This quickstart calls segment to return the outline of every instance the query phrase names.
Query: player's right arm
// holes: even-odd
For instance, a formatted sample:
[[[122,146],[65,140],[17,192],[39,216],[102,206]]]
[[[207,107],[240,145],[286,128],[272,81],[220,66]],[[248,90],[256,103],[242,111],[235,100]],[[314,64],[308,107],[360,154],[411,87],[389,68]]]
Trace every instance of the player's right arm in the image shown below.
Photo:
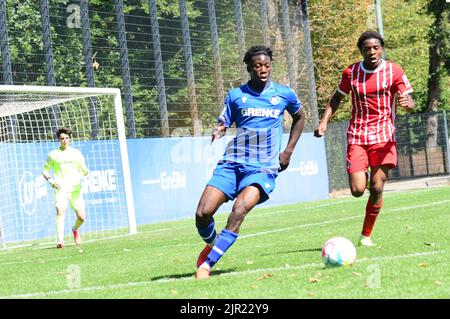
[[[330,119],[336,111],[344,97],[351,91],[351,76],[354,65],[348,67],[343,71],[340,82],[337,89],[332,96],[326,108],[317,128],[315,129],[314,134],[315,137],[320,137],[324,135],[327,129],[327,125]]]
[[[59,185],[50,175],[50,169],[52,168],[53,162],[53,161],[50,155],[49,155],[44,165],[44,168],[42,174],[43,176],[55,190],[59,190],[61,189]]]
[[[336,90],[325,109],[324,113],[321,119],[317,128],[315,129],[314,134],[315,137],[319,137],[323,136],[326,132],[327,128],[327,125],[330,119],[334,114],[338,108],[341,102],[345,96],[337,90]]]
[[[231,102],[230,93],[228,93],[225,99],[224,103],[224,107],[221,113],[218,118],[218,121],[216,125],[213,129],[212,132],[211,142],[212,144],[214,140],[222,138],[225,134],[227,127],[230,127],[232,123],[232,119]]]

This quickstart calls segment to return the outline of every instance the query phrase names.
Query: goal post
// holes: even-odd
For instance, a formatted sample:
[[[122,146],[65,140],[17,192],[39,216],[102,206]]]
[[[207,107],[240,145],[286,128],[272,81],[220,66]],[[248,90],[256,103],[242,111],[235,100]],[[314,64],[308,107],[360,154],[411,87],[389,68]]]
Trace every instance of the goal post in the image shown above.
[[[72,130],[71,146],[80,151],[84,155],[89,171],[82,190],[86,205],[86,220],[80,230],[85,240],[109,237],[124,234],[135,234],[137,230],[127,147],[126,135],[120,90],[115,88],[97,88],[0,85],[0,248],[3,248],[49,240],[54,243],[56,234],[55,218],[56,214],[52,188],[46,182],[42,175],[44,164],[50,151],[60,146],[55,134],[59,127],[68,127]],[[65,221],[65,235],[70,236],[70,229],[75,220],[75,215],[68,204]]]

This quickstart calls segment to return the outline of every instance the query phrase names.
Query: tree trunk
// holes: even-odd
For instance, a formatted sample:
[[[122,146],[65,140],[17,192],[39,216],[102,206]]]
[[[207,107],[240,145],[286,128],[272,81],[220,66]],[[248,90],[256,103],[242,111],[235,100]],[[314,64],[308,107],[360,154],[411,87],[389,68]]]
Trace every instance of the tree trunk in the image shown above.
[[[441,53],[442,43],[442,39],[445,31],[442,27],[442,19],[445,8],[445,2],[438,0],[432,0],[428,6],[428,12],[434,16],[435,20],[430,31],[429,63],[428,93],[427,102],[427,112],[437,112],[439,104],[441,99],[440,80]],[[431,115],[427,121],[427,129],[426,131],[427,137],[426,148],[433,148],[437,146],[438,124],[438,119],[437,115]]]

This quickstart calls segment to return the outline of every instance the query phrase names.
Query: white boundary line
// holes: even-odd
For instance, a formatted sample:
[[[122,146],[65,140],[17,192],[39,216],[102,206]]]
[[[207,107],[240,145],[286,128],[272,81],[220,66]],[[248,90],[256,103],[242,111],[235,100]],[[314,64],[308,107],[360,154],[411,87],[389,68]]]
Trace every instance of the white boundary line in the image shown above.
[[[401,211],[409,209],[421,208],[430,206],[439,205],[445,203],[450,202],[450,198],[449,200],[445,200],[433,202],[425,204],[412,206],[397,208],[393,209],[389,209],[389,211]]]
[[[248,234],[239,236],[238,240],[274,233],[280,232],[287,231],[294,229],[304,228],[314,226],[319,226],[344,221],[356,219],[365,217],[363,214],[333,219],[313,223],[305,224],[282,228],[266,231]],[[384,212],[391,211],[401,211],[414,208],[430,206],[435,205],[439,205],[448,202],[449,200],[440,201],[431,203],[417,206],[412,206],[395,209],[388,209]],[[19,264],[31,262],[35,262],[35,260],[25,260],[12,262],[0,263],[0,266],[3,265]],[[146,232],[146,233],[177,229],[191,227],[191,225],[174,228],[169,228]],[[197,246],[198,242],[193,243],[188,243],[178,244],[174,246]],[[93,240],[89,240],[92,242],[111,239],[111,237],[107,238],[102,238]],[[121,237],[130,236],[130,234],[125,234],[116,236],[117,238]],[[53,246],[43,247],[35,248],[35,250],[48,248]],[[52,261],[56,259],[48,259]],[[45,262],[49,260],[41,260]],[[71,244],[67,245],[70,246]]]
[[[316,226],[328,224],[342,221],[354,219],[358,218],[362,218],[361,214],[356,216],[354,216],[341,218],[319,222],[294,226],[283,228],[275,229],[273,230],[260,232],[246,235],[239,236],[238,239],[240,239],[252,237],[269,234],[272,233],[281,232],[294,229],[308,227],[312,226]]]
[[[176,278],[163,278],[151,281],[130,282],[110,285],[96,286],[87,287],[75,289],[69,289],[55,290],[44,292],[39,292],[23,294],[0,296],[0,299],[17,298],[27,298],[53,296],[60,294],[67,294],[81,292],[105,290],[124,288],[171,282],[196,280],[194,276],[175,279]],[[324,267],[322,263],[307,263],[307,264],[288,266],[269,268],[248,269],[248,270],[230,272],[216,275],[215,277],[228,277],[254,273],[264,272],[264,273],[277,271],[301,269],[312,267]],[[358,263],[370,262],[375,261],[390,260],[410,258],[433,255],[447,253],[446,249],[441,251],[417,252],[409,254],[396,255],[392,256],[385,256],[370,258],[364,258],[358,261]]]

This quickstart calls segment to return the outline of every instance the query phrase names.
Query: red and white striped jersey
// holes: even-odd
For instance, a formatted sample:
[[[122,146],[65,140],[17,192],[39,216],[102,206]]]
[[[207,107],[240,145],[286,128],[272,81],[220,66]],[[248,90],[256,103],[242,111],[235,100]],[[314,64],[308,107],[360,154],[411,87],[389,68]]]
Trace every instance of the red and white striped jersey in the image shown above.
[[[395,128],[394,124],[396,112],[395,106],[397,93],[404,94],[411,93],[413,90],[408,80],[401,67],[391,62],[382,60],[382,63],[374,70],[368,70],[364,68],[362,61],[351,65],[344,70],[341,80],[337,90],[346,96],[351,90],[352,105],[352,116],[347,131],[347,140],[348,144],[357,144],[364,145],[395,141]]]

